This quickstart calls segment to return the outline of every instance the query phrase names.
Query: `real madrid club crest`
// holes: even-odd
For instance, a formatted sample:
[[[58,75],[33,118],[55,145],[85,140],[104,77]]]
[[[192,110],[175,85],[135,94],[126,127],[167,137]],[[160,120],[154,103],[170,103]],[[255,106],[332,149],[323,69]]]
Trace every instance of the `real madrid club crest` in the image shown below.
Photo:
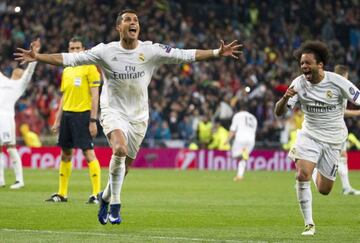
[[[145,57],[143,53],[140,53],[139,56],[139,60],[144,61],[145,61]]]
[[[331,98],[333,97],[333,94],[331,90],[327,90],[329,91],[326,91],[326,97],[330,99]]]

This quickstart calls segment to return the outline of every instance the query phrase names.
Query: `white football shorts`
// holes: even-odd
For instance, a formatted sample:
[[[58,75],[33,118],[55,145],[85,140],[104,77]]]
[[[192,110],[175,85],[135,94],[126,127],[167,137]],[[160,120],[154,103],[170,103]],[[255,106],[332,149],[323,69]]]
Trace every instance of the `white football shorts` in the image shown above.
[[[294,146],[290,149],[288,157],[295,161],[298,159],[306,160],[315,163],[318,170],[323,176],[335,182],[336,177],[337,169],[339,161],[340,161],[341,147],[342,144],[331,144],[319,141],[312,138],[305,134],[301,131],[298,131],[296,141]]]
[[[138,152],[141,144],[145,136],[147,129],[148,123],[147,121],[133,122],[129,121],[123,117],[117,112],[113,110],[109,109],[102,109],[100,117],[100,123],[102,126],[105,134],[107,135],[114,130],[119,129],[124,133],[126,139],[128,150],[128,157],[135,159]]]
[[[252,151],[255,145],[255,141],[245,141],[247,140],[241,141],[237,141],[235,140],[232,145],[231,150],[231,154],[233,158],[237,158],[241,156],[246,149],[249,155]]]
[[[0,145],[15,145],[16,143],[16,129],[14,116],[10,115],[8,115],[0,114]]]

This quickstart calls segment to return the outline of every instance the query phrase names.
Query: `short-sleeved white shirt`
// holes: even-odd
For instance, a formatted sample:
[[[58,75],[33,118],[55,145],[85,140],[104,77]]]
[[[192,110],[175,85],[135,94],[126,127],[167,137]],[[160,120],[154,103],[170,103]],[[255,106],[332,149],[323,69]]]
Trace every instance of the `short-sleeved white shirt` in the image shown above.
[[[86,64],[95,64],[99,66],[102,71],[104,83],[100,99],[100,103],[101,109],[109,109],[126,119],[135,122],[147,121],[149,116],[148,103],[148,86],[151,80],[153,74],[157,67],[162,64],[176,64],[195,61],[195,50],[185,50],[174,48],[160,44],[154,44],[149,41],[138,41],[138,46],[134,49],[129,50],[122,47],[119,41],[106,44],[102,43],[87,51],[78,53],[63,53],[63,64],[66,66],[74,66]]]
[[[332,72],[324,71],[324,78],[319,84],[313,84],[307,81],[304,75],[302,75],[293,80],[291,85],[297,93],[297,94],[288,100],[288,107],[292,108],[297,104],[299,104],[304,114],[304,120],[302,126],[302,131],[311,137],[320,141],[332,144],[341,144],[346,140],[348,133],[344,120],[344,111],[346,107],[344,103],[348,100],[360,106],[360,100],[359,98],[360,92],[354,84],[340,75]]]
[[[250,113],[246,111],[240,111],[235,114],[232,119],[232,122],[230,127],[230,131],[235,132],[235,137],[234,141],[238,142],[249,141],[255,142],[256,132],[258,122],[257,121],[256,117]]]

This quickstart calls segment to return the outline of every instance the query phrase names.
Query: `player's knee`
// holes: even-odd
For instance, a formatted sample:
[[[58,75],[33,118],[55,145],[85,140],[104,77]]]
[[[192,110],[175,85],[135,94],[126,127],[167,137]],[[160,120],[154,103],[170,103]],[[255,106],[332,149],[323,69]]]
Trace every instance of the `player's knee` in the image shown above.
[[[61,160],[63,161],[67,161],[65,162],[70,161],[71,161],[72,155],[72,149],[62,149],[61,156]]]
[[[96,156],[94,150],[87,150],[83,151],[84,156],[87,162],[90,162],[96,160]]]
[[[330,190],[326,188],[325,189],[323,188],[319,188],[318,190],[320,194],[324,195],[328,195],[330,192]]]
[[[71,157],[71,153],[70,155],[68,154],[64,154],[64,152],[61,156],[61,160],[64,161],[71,161],[72,155]]]
[[[122,157],[127,155],[127,150],[128,150],[126,145],[120,144],[115,144],[113,150],[114,150],[114,154],[117,156]]]
[[[298,170],[296,176],[296,180],[301,181],[309,181],[311,178],[311,173],[309,173],[303,170]]]

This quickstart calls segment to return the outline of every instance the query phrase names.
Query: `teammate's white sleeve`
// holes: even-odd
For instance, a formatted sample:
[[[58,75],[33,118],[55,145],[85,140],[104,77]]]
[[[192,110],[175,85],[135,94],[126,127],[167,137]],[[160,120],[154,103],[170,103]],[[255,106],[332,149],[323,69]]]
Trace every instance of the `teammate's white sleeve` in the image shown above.
[[[235,132],[237,131],[237,125],[236,118],[236,114],[235,114],[232,119],[232,122],[230,127],[230,131]]]
[[[4,75],[3,74],[0,70],[0,79],[8,78]]]
[[[195,61],[195,57],[196,49],[183,49],[173,48],[169,46],[160,44],[156,43],[152,45],[154,53],[154,60],[156,63],[163,64],[176,64],[193,62]]]
[[[88,50],[82,52],[76,53],[62,53],[63,61],[63,65],[66,66],[76,66],[88,64],[96,64],[101,60],[103,55],[102,54],[104,50],[104,46],[105,46],[102,42],[94,47]]]
[[[337,84],[340,88],[342,91],[343,96],[353,103],[359,106],[360,106],[360,100],[359,95],[360,97],[360,92],[358,88],[350,81],[344,78],[341,78]]]
[[[24,72],[21,78],[21,79],[24,83],[26,86],[27,84],[31,79],[34,72],[35,68],[37,64],[37,62],[30,62]]]

